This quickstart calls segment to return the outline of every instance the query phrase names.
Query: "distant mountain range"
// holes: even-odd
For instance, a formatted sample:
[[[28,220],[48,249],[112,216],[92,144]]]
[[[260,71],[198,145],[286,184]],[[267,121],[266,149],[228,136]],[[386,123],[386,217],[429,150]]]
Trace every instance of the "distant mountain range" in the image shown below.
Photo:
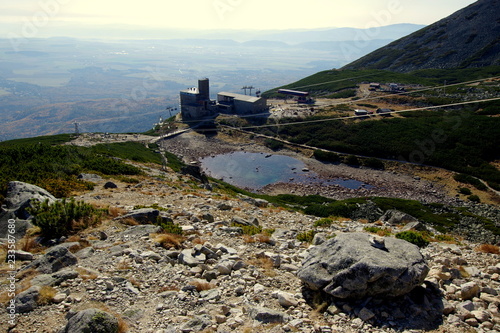
[[[61,36],[62,30],[65,37],[99,39],[156,39],[160,40],[181,39],[227,39],[242,42],[246,42],[254,40],[280,42],[292,45],[307,42],[319,42],[360,41],[380,39],[395,40],[416,31],[425,26],[414,24],[397,24],[368,29],[348,28],[333,28],[298,30],[184,30],[172,29],[154,29],[142,27],[123,25],[73,25],[54,24],[43,29],[36,37],[41,38]],[[22,35],[22,25],[0,21],[0,37],[8,36],[12,34]]]
[[[500,65],[500,0],[480,0],[435,23],[409,35],[393,42],[343,67],[345,69],[381,69],[399,72],[408,72],[420,69],[429,69],[466,68],[481,67],[493,65]]]

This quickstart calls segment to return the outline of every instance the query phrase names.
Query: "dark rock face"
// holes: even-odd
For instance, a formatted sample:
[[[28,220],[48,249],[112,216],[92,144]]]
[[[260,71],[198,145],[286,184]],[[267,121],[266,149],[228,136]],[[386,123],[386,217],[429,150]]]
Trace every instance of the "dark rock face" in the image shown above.
[[[18,294],[14,299],[15,308],[17,313],[25,313],[33,311],[37,306],[37,301],[40,295],[40,291],[41,287],[39,286],[34,286]]]
[[[141,208],[143,209],[138,209],[131,212],[125,215],[119,217],[118,219],[122,220],[130,218],[135,220],[136,221],[141,224],[153,224],[158,222],[158,218],[160,217],[160,211],[156,209],[150,208]]]
[[[62,245],[51,248],[46,254],[32,262],[30,265],[26,266],[26,269],[33,268],[39,271],[40,273],[49,274],[56,272],[66,267],[71,266],[76,264],[78,260],[68,249],[68,248]]]
[[[91,308],[79,312],[73,316],[69,319],[67,324],[64,328],[60,333],[82,333],[86,332],[99,333],[114,333],[118,332],[119,325],[118,321],[115,317],[108,313],[104,311],[95,308]]]
[[[387,238],[380,240],[372,240],[373,236],[363,233],[354,233],[350,234],[342,234],[312,249],[297,274],[307,287],[314,290],[321,290],[337,298],[346,299],[359,299],[372,296],[379,297],[397,297],[408,293],[418,286],[422,284],[429,270],[417,246],[396,238]]]
[[[400,39],[367,55],[356,61],[344,67],[344,69],[381,69],[402,72],[408,72],[420,69],[437,68],[435,69],[478,67],[500,64],[500,45],[499,41],[500,29],[498,22],[500,18],[500,0],[480,0],[467,7],[406,37]]]

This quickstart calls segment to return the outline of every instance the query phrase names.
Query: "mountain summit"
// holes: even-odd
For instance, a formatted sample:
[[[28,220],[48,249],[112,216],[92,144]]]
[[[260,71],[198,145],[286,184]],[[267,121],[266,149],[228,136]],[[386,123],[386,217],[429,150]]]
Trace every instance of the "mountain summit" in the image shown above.
[[[500,64],[500,0],[479,0],[447,17],[414,33],[402,38],[363,57],[345,66],[344,69],[382,69],[400,72],[409,72],[414,70],[434,68],[439,69],[481,67]]]

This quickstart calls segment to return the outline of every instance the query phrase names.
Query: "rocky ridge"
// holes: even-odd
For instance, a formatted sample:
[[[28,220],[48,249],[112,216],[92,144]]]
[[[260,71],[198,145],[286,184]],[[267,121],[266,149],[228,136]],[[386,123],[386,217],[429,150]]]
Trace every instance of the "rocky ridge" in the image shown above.
[[[17,252],[17,286],[25,290],[16,296],[16,325],[9,325],[7,312],[0,313],[0,329],[10,332],[72,332],[69,326],[79,327],[75,319],[88,317],[86,313],[100,314],[101,310],[118,319],[131,332],[290,332],[386,332],[434,330],[438,332],[500,331],[500,267],[498,255],[478,252],[475,244],[463,240],[460,244],[432,243],[421,251],[430,270],[423,284],[408,294],[394,298],[367,297],[357,300],[335,299],[305,287],[297,273],[310,251],[309,244],[298,241],[296,235],[310,230],[317,218],[273,206],[264,201],[241,196],[236,198],[192,186],[192,179],[187,176],[150,169],[151,175],[133,187],[116,182],[118,188],[103,189],[106,179],[97,184],[97,189],[78,198],[105,206],[119,207],[124,213],[119,217],[46,249],[44,253]],[[394,221],[371,223],[360,220],[339,220],[328,227],[322,227],[311,244],[314,249],[331,237],[363,231],[365,227],[375,225],[398,230]],[[182,227],[186,240],[180,244],[165,247],[158,225],[146,224],[148,216],[170,219]],[[274,229],[272,235],[244,236],[242,225]],[[54,293],[48,301],[41,302],[47,288]],[[133,210],[135,205],[159,207]]]

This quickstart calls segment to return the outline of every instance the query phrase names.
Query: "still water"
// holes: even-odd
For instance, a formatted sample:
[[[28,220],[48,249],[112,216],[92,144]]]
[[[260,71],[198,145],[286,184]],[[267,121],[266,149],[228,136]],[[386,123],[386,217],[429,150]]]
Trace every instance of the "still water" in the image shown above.
[[[226,182],[239,187],[257,190],[267,185],[280,182],[291,183],[319,183],[332,185],[334,184],[353,189],[357,189],[364,186],[369,189],[369,185],[359,181],[351,179],[322,179],[315,173],[308,170],[305,164],[301,161],[291,157],[282,155],[268,155],[261,153],[252,153],[240,151],[227,154],[223,154],[204,158],[200,160],[202,169],[211,177],[224,180]]]

